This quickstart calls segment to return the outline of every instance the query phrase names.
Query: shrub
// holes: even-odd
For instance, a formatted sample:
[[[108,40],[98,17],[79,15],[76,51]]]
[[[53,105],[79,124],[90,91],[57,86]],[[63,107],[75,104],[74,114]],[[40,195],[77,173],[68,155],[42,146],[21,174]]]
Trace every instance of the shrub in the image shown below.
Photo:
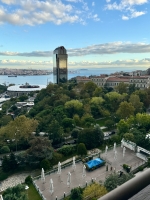
[[[8,178],[9,174],[7,173],[3,173],[5,172],[0,171],[0,181],[2,181]]]
[[[83,155],[87,155],[87,151],[86,147],[84,143],[80,143],[77,148],[77,154],[83,156]]]
[[[109,129],[113,127],[115,123],[113,120],[106,120],[105,122],[105,126],[109,128]]]
[[[31,177],[32,176],[27,176],[25,179],[25,183],[28,185],[30,185],[33,181]]]
[[[72,145],[64,145],[63,147],[57,150],[57,152],[63,154],[65,156],[71,155],[76,152],[76,146]]]
[[[148,158],[147,165],[149,168],[150,166],[150,158]]]
[[[71,133],[71,135],[73,138],[77,138],[80,131],[79,129],[75,128],[74,128]]]
[[[82,200],[83,199],[82,194],[82,189],[80,188],[75,188],[71,190],[70,200]]]
[[[64,156],[62,154],[55,152],[54,153],[53,157],[50,162],[53,166],[54,165],[58,164],[59,160],[60,162],[63,161]]]
[[[117,178],[116,174],[111,174],[107,177],[106,178],[104,184],[104,185],[107,190],[108,192],[109,190],[109,192],[117,187],[117,185],[118,179],[117,181],[118,177]]]
[[[126,164],[123,164],[123,167],[129,174],[131,167]]]
[[[144,167],[143,166],[139,166],[138,169],[139,171],[143,171]]]
[[[8,146],[3,146],[0,150],[1,155],[2,154],[9,153],[10,151],[10,150]]]
[[[94,183],[90,185],[85,188],[83,192],[83,198],[86,199],[92,199],[90,200],[94,199],[97,199],[106,194],[107,192],[106,188],[98,183]]]
[[[51,168],[49,160],[45,159],[44,158],[41,162],[40,167],[44,169],[45,171],[50,169]]]

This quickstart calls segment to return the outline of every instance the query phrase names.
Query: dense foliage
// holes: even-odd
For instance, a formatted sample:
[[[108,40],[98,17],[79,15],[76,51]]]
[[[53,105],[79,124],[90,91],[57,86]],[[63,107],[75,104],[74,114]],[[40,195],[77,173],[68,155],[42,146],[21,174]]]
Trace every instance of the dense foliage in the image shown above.
[[[106,179],[104,183],[104,185],[108,192],[109,191],[110,191],[114,189],[118,186],[124,183],[134,177],[134,175],[129,173],[127,174],[128,173],[123,173],[117,174],[119,173],[112,173],[114,174],[110,174],[107,178],[106,176]]]
[[[27,200],[28,198],[27,199],[27,194],[25,189],[25,185],[22,185],[20,184],[16,186],[11,188],[6,189],[3,194],[3,199],[6,200]]]
[[[6,115],[7,111],[14,113],[19,111],[14,104],[19,100],[14,98],[2,105],[3,109],[0,113],[0,150],[2,153],[6,153],[10,151],[25,150],[16,156],[19,165],[31,165],[34,163],[40,164],[49,168],[49,161],[56,164],[65,157],[71,156],[77,153],[82,155],[86,154],[86,149],[90,149],[99,147],[107,143],[119,143],[123,137],[127,140],[135,142],[140,146],[150,150],[150,140],[146,135],[150,130],[150,115],[148,115],[150,102],[150,88],[147,88],[140,90],[133,85],[128,85],[121,83],[114,88],[102,88],[91,82],[85,83],[78,83],[71,81],[67,83],[60,83],[59,85],[49,84],[47,88],[43,89],[37,94],[34,102],[35,104],[28,112],[24,111],[23,115],[19,115],[14,118],[10,115]],[[116,134],[111,137],[108,141],[104,141],[104,136],[103,131],[109,131],[113,133],[114,129]],[[80,153],[79,152],[77,146],[81,143],[83,144]],[[40,137],[39,133],[43,131],[47,137]],[[22,96],[20,100],[26,100],[27,96]],[[7,162],[7,156],[3,162]],[[83,152],[83,145],[86,147]],[[57,148],[57,152],[52,150]],[[35,135],[35,139],[33,136],[33,131]],[[105,125],[104,129],[100,128]]]

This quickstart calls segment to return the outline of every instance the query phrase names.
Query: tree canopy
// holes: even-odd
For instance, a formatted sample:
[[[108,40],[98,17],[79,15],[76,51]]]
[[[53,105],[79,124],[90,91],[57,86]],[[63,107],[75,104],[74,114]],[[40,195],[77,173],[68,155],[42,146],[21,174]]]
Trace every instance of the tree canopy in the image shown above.
[[[29,163],[42,161],[44,159],[52,159],[53,155],[53,150],[51,146],[51,141],[44,137],[36,137],[30,141],[30,143],[31,147],[26,151],[27,155],[27,159]]]
[[[38,124],[37,120],[27,118],[26,116],[22,115],[20,116],[15,118],[14,121],[10,121],[6,126],[3,126],[0,130],[0,135],[2,138],[13,139],[19,140],[22,139],[27,139],[27,141],[30,136],[31,136],[32,132],[35,132],[38,125]]]

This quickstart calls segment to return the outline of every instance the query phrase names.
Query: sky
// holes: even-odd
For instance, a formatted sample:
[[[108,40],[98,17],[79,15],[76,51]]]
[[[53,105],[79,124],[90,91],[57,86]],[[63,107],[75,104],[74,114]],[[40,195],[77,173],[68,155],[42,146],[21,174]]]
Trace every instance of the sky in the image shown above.
[[[115,67],[126,68],[146,69],[150,67],[150,0],[0,0],[0,68],[44,69],[52,69],[53,63],[52,55],[54,49],[60,46],[64,46],[67,50],[68,56],[68,69],[95,68],[102,68]]]

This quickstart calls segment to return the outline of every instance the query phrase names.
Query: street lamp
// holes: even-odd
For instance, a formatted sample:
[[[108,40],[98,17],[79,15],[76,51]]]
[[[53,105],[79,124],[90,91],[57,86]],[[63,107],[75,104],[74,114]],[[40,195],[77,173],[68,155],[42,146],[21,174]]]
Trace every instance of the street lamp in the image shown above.
[[[27,199],[28,197],[28,190],[29,188],[27,184],[25,187],[25,189],[27,192]]]
[[[17,132],[20,130],[17,129],[16,133],[15,131],[15,135],[16,147],[16,154],[17,152]]]

